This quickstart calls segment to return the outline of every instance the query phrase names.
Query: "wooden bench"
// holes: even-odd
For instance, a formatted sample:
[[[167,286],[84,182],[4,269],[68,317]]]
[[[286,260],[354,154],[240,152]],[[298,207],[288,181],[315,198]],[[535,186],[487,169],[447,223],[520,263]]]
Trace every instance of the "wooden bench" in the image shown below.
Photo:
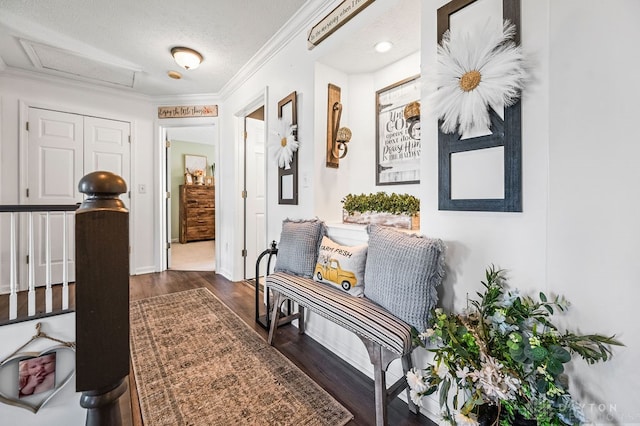
[[[298,319],[299,334],[304,334],[304,312],[305,308],[355,333],[364,343],[374,370],[376,425],[381,426],[387,425],[387,404],[406,388],[409,408],[413,413],[418,414],[418,408],[411,400],[406,380],[403,376],[387,389],[386,382],[386,370],[393,360],[400,358],[405,375],[412,367],[411,353],[414,348],[411,335],[411,326],[396,317],[380,306],[365,297],[354,297],[332,286],[315,282],[311,279],[301,277],[283,272],[275,272],[266,277],[266,288],[273,293],[274,299],[268,342],[272,346],[278,325]],[[298,302],[298,312],[282,317],[279,308],[287,300]]]

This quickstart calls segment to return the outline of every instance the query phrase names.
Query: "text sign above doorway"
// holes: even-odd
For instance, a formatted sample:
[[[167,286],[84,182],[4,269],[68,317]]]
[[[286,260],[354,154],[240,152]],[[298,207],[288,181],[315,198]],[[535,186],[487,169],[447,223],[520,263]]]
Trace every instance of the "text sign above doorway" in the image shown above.
[[[164,106],[158,107],[158,119],[173,118],[202,117],[218,117],[218,105],[194,105],[192,106]]]
[[[334,32],[375,0],[344,0],[326,16],[309,30],[308,35],[308,50],[312,49]]]

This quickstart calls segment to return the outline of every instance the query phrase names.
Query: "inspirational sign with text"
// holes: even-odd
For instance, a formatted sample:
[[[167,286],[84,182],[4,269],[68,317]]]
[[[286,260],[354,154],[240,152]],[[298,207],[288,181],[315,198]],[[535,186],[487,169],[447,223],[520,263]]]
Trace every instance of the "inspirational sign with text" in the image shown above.
[[[345,0],[334,9],[308,32],[308,50],[312,49],[334,32],[356,15],[373,2],[375,0]]]
[[[376,185],[419,183],[420,177],[421,138],[420,129],[420,122],[409,123],[404,116],[404,110],[407,104],[420,100],[420,96],[417,77],[415,76],[380,90],[376,92],[377,106],[377,117],[376,160],[377,166]]]
[[[195,105],[193,106],[164,106],[158,107],[158,119],[177,118],[202,117],[218,117],[218,105]]]

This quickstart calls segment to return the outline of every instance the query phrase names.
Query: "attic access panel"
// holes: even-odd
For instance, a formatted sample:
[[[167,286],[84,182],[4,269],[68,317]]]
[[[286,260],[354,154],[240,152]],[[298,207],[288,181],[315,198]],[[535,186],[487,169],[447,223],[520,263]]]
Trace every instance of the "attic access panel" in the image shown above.
[[[504,119],[490,107],[491,134],[463,139],[459,133],[446,134],[441,131],[442,120],[438,123],[439,191],[439,210],[518,212],[522,212],[522,162],[521,139],[521,103],[519,99],[515,104],[504,109]],[[452,198],[452,156],[458,153],[471,153],[475,151],[492,149],[500,147],[503,149],[503,188],[504,196],[500,198]],[[453,0],[437,10],[437,21],[438,43],[442,41],[443,34],[449,29],[452,16],[478,0]],[[503,19],[507,19],[517,27],[514,39],[516,44],[520,44],[520,0],[502,0]]]

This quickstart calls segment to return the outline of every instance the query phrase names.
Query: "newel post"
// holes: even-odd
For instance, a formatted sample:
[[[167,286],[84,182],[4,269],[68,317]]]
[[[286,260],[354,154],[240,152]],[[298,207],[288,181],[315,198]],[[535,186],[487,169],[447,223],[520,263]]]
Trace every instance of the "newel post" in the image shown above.
[[[99,171],[85,175],[79,182],[79,190],[87,196],[75,215],[76,266],[76,391],[82,392],[80,405],[87,410],[86,426],[122,425],[118,400],[127,388],[125,379],[129,372],[129,213],[118,196],[127,191],[126,183],[121,177],[109,172]]]

